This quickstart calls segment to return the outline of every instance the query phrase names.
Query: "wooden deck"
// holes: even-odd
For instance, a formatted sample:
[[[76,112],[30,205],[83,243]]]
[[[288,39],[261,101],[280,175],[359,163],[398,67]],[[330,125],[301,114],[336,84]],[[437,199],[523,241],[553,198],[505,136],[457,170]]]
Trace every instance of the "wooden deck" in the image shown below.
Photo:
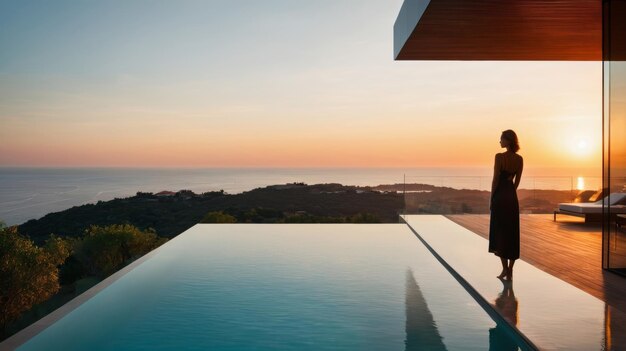
[[[521,238],[520,243],[521,259],[548,273],[553,275],[577,287],[602,300],[614,308],[626,313],[626,278],[603,270],[601,261],[602,253],[602,236],[600,224],[587,224],[581,219],[573,217],[569,218],[564,216],[558,218],[557,222],[553,221],[551,214],[521,214],[520,219]],[[464,227],[486,238],[488,237],[489,215],[482,215],[465,214],[461,215],[447,215],[446,217]],[[494,272],[500,268],[498,261],[494,259]]]

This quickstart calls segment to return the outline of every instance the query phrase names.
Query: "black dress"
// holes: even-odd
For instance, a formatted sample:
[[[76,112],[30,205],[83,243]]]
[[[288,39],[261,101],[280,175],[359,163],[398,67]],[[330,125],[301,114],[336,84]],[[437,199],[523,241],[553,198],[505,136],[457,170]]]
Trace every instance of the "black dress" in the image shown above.
[[[489,236],[489,251],[500,257],[507,259],[518,259],[520,251],[520,234],[519,211],[519,205],[513,178],[514,174],[501,169],[499,176],[498,184],[492,195],[491,202],[491,210]]]

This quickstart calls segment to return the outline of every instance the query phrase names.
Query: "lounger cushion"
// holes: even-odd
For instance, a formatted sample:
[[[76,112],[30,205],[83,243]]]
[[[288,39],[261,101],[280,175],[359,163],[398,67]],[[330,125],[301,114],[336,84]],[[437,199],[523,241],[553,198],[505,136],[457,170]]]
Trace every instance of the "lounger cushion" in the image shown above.
[[[567,211],[576,213],[587,214],[602,214],[602,206],[603,202],[610,203],[611,205],[612,213],[624,213],[622,208],[626,208],[626,206],[624,206],[624,202],[626,202],[626,193],[613,193],[600,200],[594,202],[588,203],[561,203],[558,205],[558,209],[563,211]]]
[[[602,205],[595,203],[560,203],[558,209],[564,211],[585,214],[602,214]],[[616,205],[611,207],[611,213],[626,213],[626,205]]]
[[[602,213],[602,206],[595,203],[562,203],[558,205],[559,210],[560,210],[583,214],[594,213]]]
[[[596,201],[595,203],[601,205],[604,201],[607,205],[609,202],[611,206],[612,205],[625,204],[622,202],[626,201],[626,193],[613,193],[609,195],[600,200]]]

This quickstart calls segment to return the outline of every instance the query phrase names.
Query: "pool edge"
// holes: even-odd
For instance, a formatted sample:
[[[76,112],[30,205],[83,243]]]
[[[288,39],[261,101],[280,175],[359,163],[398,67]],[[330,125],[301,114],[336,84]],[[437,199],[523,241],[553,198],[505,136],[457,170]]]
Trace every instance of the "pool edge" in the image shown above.
[[[444,267],[474,299],[497,324],[504,324],[510,327],[525,344],[525,346],[531,350],[542,350],[538,346],[531,341],[528,337],[509,321],[495,308],[466,280],[453,268],[430,246],[426,240],[422,238],[419,234],[405,219],[401,214],[400,217],[401,222],[404,223],[428,250]]]
[[[169,244],[175,237],[173,237],[163,244],[130,263],[108,277],[98,283],[45,316],[1,342],[0,343],[0,351],[9,350],[15,350],[68,314],[89,300],[103,290],[146,261],[156,254],[161,248]],[[178,237],[198,225],[196,224],[177,236]]]

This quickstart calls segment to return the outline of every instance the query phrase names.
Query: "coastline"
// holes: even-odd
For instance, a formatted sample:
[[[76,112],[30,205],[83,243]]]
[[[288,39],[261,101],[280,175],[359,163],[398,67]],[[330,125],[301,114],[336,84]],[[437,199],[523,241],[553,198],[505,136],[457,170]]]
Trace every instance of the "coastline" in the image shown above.
[[[352,186],[376,186],[380,184],[411,183],[421,183],[458,188],[488,190],[491,168],[486,166],[455,167],[386,168],[225,168],[99,167],[0,167],[0,198],[0,219],[11,225],[18,225],[32,219],[39,219],[49,213],[58,212],[77,206],[131,196],[138,192],[157,192],[165,190],[176,191],[186,189],[197,193],[222,190],[230,194],[238,194],[260,187],[297,182],[304,182],[309,184],[336,183]],[[567,170],[560,168],[538,168],[525,170],[522,187],[540,187],[561,189],[579,185],[577,176],[595,181],[584,184],[588,189],[595,189],[600,178],[592,173],[594,169]],[[532,177],[538,177],[539,182],[531,182]]]

